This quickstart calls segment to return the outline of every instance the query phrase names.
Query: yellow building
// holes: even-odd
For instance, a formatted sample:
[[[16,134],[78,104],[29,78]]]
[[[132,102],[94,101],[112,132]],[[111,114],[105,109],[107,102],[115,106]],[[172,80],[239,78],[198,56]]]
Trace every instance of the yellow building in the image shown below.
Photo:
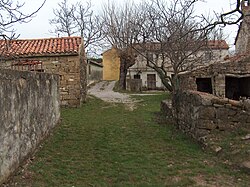
[[[116,48],[112,47],[112,48],[108,50],[103,53],[103,80],[119,80],[120,74],[120,58],[119,56]]]

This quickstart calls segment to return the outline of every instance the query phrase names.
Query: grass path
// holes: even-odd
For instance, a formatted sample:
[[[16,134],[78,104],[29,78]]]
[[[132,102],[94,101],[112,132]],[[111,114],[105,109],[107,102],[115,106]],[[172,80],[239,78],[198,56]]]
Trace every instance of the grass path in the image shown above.
[[[16,176],[14,180],[17,186],[64,186],[68,187],[95,186],[249,186],[250,177],[238,171],[232,171],[217,160],[216,156],[203,152],[199,146],[181,134],[177,132],[169,125],[160,125],[155,122],[154,117],[155,113],[159,111],[159,103],[166,95],[158,95],[156,96],[143,96],[144,102],[133,112],[126,110],[122,104],[112,104],[103,102],[97,99],[91,99],[82,108],[74,109],[62,109],[62,124],[56,128],[53,135],[44,144],[40,150],[36,153],[33,161],[24,172]]]

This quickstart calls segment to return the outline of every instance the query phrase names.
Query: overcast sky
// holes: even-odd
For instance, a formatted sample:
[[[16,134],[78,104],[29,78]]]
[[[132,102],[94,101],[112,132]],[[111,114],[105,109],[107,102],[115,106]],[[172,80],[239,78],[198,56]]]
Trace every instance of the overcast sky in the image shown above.
[[[54,17],[53,13],[53,9],[57,8],[57,4],[63,0],[48,0],[44,6],[37,14],[29,23],[17,24],[15,26],[16,32],[20,35],[19,39],[26,38],[45,38],[56,37],[58,34],[53,34],[48,31],[53,29],[48,20]],[[197,7],[197,11],[204,14],[212,14],[214,11],[219,12],[224,11],[224,12],[234,8],[235,5],[233,3],[237,0],[205,0],[205,2],[200,2]],[[229,36],[226,41],[231,45],[234,43],[234,38],[236,37],[238,26],[229,26],[224,29],[224,33]],[[26,3],[23,11],[28,12],[34,10],[41,4],[43,0],[22,0]],[[103,4],[109,0],[92,0],[92,4],[94,5],[95,10],[100,10]],[[70,3],[74,3],[80,0],[68,0]],[[122,2],[126,0],[115,0],[116,3]],[[81,0],[82,1],[83,2],[87,0]]]

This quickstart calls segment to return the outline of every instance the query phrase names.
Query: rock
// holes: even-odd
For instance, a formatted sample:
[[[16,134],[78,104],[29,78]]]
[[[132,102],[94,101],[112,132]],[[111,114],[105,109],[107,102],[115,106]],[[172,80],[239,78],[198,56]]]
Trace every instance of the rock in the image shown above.
[[[243,106],[245,110],[249,111],[250,109],[250,100],[248,98],[247,100],[243,100]]]
[[[197,120],[197,124],[196,127],[200,129],[204,129],[211,130],[216,129],[217,126],[216,125],[212,120],[199,120],[198,122]]]
[[[241,165],[242,169],[249,173],[250,173],[250,161],[244,161]]]
[[[244,140],[249,140],[250,138],[250,134],[248,134],[240,139]]]
[[[215,146],[215,145],[211,147],[212,150],[216,153],[217,153],[221,152],[222,148],[219,146]]]
[[[203,107],[205,108],[201,108],[201,110],[199,112],[199,118],[209,120],[210,118],[210,120],[214,118],[215,118],[215,108],[211,107]]]
[[[222,149],[220,146],[218,147],[216,147],[215,150],[216,153],[220,152]]]

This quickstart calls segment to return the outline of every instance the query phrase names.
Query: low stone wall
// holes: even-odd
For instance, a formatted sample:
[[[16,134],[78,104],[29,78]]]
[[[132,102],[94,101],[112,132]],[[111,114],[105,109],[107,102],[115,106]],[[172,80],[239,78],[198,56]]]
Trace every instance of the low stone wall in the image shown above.
[[[39,143],[43,140],[52,128],[58,123],[60,116],[59,76],[45,73],[38,73],[14,71],[5,69],[7,70],[0,70],[0,140],[1,144],[0,149],[0,184],[4,182],[8,177],[30,153],[34,151]]]
[[[250,100],[241,101],[237,101],[231,100],[224,98],[220,98],[206,93],[194,91],[183,91],[175,95],[173,99],[173,116],[176,120],[178,126],[181,130],[190,135],[194,138],[198,140],[202,140],[205,136],[211,133],[215,129],[224,131],[231,130],[239,126],[243,126],[250,127]],[[170,115],[169,110],[169,103],[163,101],[161,108],[166,114]]]

